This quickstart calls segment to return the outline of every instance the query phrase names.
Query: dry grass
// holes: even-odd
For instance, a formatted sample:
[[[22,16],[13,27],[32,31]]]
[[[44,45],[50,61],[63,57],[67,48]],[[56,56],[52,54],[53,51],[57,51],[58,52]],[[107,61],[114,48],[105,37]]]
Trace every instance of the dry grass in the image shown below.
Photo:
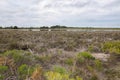
[[[87,49],[88,47],[92,45],[94,49],[92,50],[95,51],[102,51],[98,49],[100,49],[101,42],[102,43],[106,41],[109,41],[120,40],[120,32],[116,31],[118,32],[83,32],[75,31],[77,32],[61,31],[11,31],[7,30],[9,31],[0,31],[0,46],[1,52],[5,51],[9,49],[9,50],[14,49],[19,49],[26,50],[30,48],[33,52],[37,53],[41,53],[46,52],[51,49],[57,48],[58,49],[63,49],[65,51],[76,51],[83,48]]]
[[[16,63],[17,68],[24,64],[25,64],[30,67],[33,68],[37,65],[36,64],[41,66],[43,68],[36,68],[31,75],[28,76],[28,73],[26,79],[32,77],[33,79],[34,80],[45,80],[44,77],[44,72],[54,71],[52,68],[53,66],[57,65],[62,67],[69,73],[70,77],[70,78],[74,78],[76,80],[76,76],[79,76],[84,80],[116,80],[115,75],[113,75],[112,79],[111,79],[110,74],[111,76],[113,72],[115,73],[117,77],[119,77],[119,73],[115,68],[113,65],[112,61],[110,62],[106,60],[106,57],[105,55],[111,55],[109,54],[103,54],[104,53],[102,47],[103,49],[102,44],[109,41],[119,41],[120,39],[120,32],[118,31],[114,32],[112,31],[108,32],[103,31],[91,32],[69,31],[19,31],[13,30],[15,31],[9,30],[5,31],[0,31],[0,51],[1,55],[9,58],[10,57],[10,59],[14,59],[15,65]],[[5,55],[6,51],[9,51],[6,53],[11,54],[12,57]],[[85,53],[80,54],[82,53],[80,52],[85,52],[87,51],[86,55]],[[63,70],[59,68],[58,68],[57,69],[61,71]],[[119,65],[115,64],[115,66],[119,67]],[[91,55],[90,54],[90,53],[96,53]],[[97,53],[102,53],[102,54],[95,54]],[[100,66],[101,67],[100,70],[98,70]],[[92,57],[93,55],[95,58],[95,59]],[[106,62],[104,62],[104,59],[105,59]],[[29,53],[28,55],[25,53]],[[120,63],[118,62],[116,61],[116,63]],[[113,71],[111,71],[111,67],[112,69]],[[26,77],[26,75],[23,76]],[[105,58],[103,57],[104,56],[105,56]],[[43,73],[40,72],[42,71]],[[13,54],[14,52],[14,56]]]

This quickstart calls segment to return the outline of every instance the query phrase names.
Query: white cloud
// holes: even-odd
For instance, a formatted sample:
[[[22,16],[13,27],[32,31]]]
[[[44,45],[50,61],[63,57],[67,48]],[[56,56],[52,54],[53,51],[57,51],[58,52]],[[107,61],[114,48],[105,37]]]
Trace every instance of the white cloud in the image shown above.
[[[26,25],[30,26],[39,25],[37,26],[46,25],[57,25],[55,24],[74,26],[91,26],[91,24],[95,26],[106,26],[107,23],[107,26],[119,26],[120,28],[120,22],[119,24],[120,18],[120,14],[119,16],[120,10],[120,1],[118,0],[14,0],[1,0],[0,3],[1,7],[0,8],[0,25],[15,25],[22,26]]]

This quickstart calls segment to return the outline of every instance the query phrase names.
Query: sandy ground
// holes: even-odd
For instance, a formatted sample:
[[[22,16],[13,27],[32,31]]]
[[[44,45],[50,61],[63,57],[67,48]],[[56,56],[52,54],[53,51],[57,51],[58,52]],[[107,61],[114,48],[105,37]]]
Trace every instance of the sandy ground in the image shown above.
[[[101,53],[94,53],[91,55],[97,59],[104,61],[107,61],[110,56],[109,54]]]

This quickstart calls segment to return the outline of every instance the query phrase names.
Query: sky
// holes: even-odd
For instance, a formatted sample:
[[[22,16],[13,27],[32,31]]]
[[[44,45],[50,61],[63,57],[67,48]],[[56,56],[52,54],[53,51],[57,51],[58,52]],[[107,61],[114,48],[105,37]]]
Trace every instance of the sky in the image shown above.
[[[115,27],[119,27],[120,29],[120,0],[0,0],[0,26],[10,26],[14,25],[19,26],[44,26],[59,25],[63,25],[77,27]]]

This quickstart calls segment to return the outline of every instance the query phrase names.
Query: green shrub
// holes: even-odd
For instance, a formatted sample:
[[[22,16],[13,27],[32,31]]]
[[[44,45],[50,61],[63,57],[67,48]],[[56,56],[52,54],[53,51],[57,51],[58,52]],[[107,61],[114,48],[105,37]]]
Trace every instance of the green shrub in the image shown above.
[[[25,79],[26,75],[27,77],[28,71],[28,65],[24,64],[22,65],[18,68],[19,78],[21,79]]]
[[[56,72],[60,73],[61,74],[66,74],[67,73],[66,69],[60,66],[53,66],[53,71]]]
[[[90,60],[94,60],[95,58],[88,52],[82,52],[78,54],[77,57],[80,62],[84,62],[84,60],[87,60],[85,59]]]
[[[0,80],[4,80],[4,77],[1,73],[0,76]]]
[[[47,48],[46,47],[42,47],[38,50],[41,52],[46,52],[47,50]]]
[[[25,76],[30,76],[33,72],[35,67],[29,66],[25,64],[21,64],[23,65],[19,66],[17,72],[18,70],[19,78],[21,79],[25,79],[27,77]]]
[[[48,71],[50,72],[46,72],[45,74],[46,80],[74,80],[76,79],[71,78],[70,79],[68,74],[61,74],[58,72]]]
[[[108,42],[105,42],[102,46],[103,53],[104,52],[111,54],[110,55],[109,61],[113,61],[111,62],[115,61],[115,62],[120,60],[120,41],[112,41]]]
[[[76,75],[76,80],[83,80],[81,77],[77,76]]]
[[[76,50],[77,44],[75,41],[67,41],[66,46],[65,45],[64,50],[68,51],[72,51]]]
[[[74,59],[73,58],[69,58],[65,60],[65,64],[67,64],[71,66],[72,64],[73,66]]]
[[[5,51],[4,55],[11,59],[13,59],[17,65],[18,66],[20,66],[22,64],[30,64],[31,62],[31,60],[32,62],[34,57],[31,55],[31,53],[21,50],[11,50],[6,52]]]
[[[43,63],[48,62],[49,62],[52,56],[50,55],[44,55],[42,56],[42,55],[35,58]]]
[[[93,52],[94,50],[94,49],[93,45],[92,45],[88,47],[88,51]]]
[[[96,59],[88,52],[82,52],[78,54],[78,57],[82,57],[88,59]]]
[[[59,50],[57,51],[58,55],[59,55],[63,54],[62,50]]]
[[[98,79],[97,75],[95,75],[91,77],[90,80],[98,80]]]
[[[18,68],[18,71],[21,76],[22,75],[29,73],[28,72],[28,65],[24,64],[22,65]]]
[[[91,72],[95,71],[93,70],[95,69],[91,66],[87,66],[87,69]]]
[[[103,45],[102,50],[105,52],[113,53],[120,54],[120,41],[113,41],[109,42],[105,42]]]
[[[8,70],[8,66],[0,66],[0,74],[3,73]]]
[[[103,69],[102,68],[102,62],[99,60],[95,60],[95,67],[99,70]]]
[[[70,75],[68,74],[61,74],[58,72],[49,71],[45,73],[46,80],[84,80],[80,77],[78,76],[75,77],[77,78],[70,78]]]

